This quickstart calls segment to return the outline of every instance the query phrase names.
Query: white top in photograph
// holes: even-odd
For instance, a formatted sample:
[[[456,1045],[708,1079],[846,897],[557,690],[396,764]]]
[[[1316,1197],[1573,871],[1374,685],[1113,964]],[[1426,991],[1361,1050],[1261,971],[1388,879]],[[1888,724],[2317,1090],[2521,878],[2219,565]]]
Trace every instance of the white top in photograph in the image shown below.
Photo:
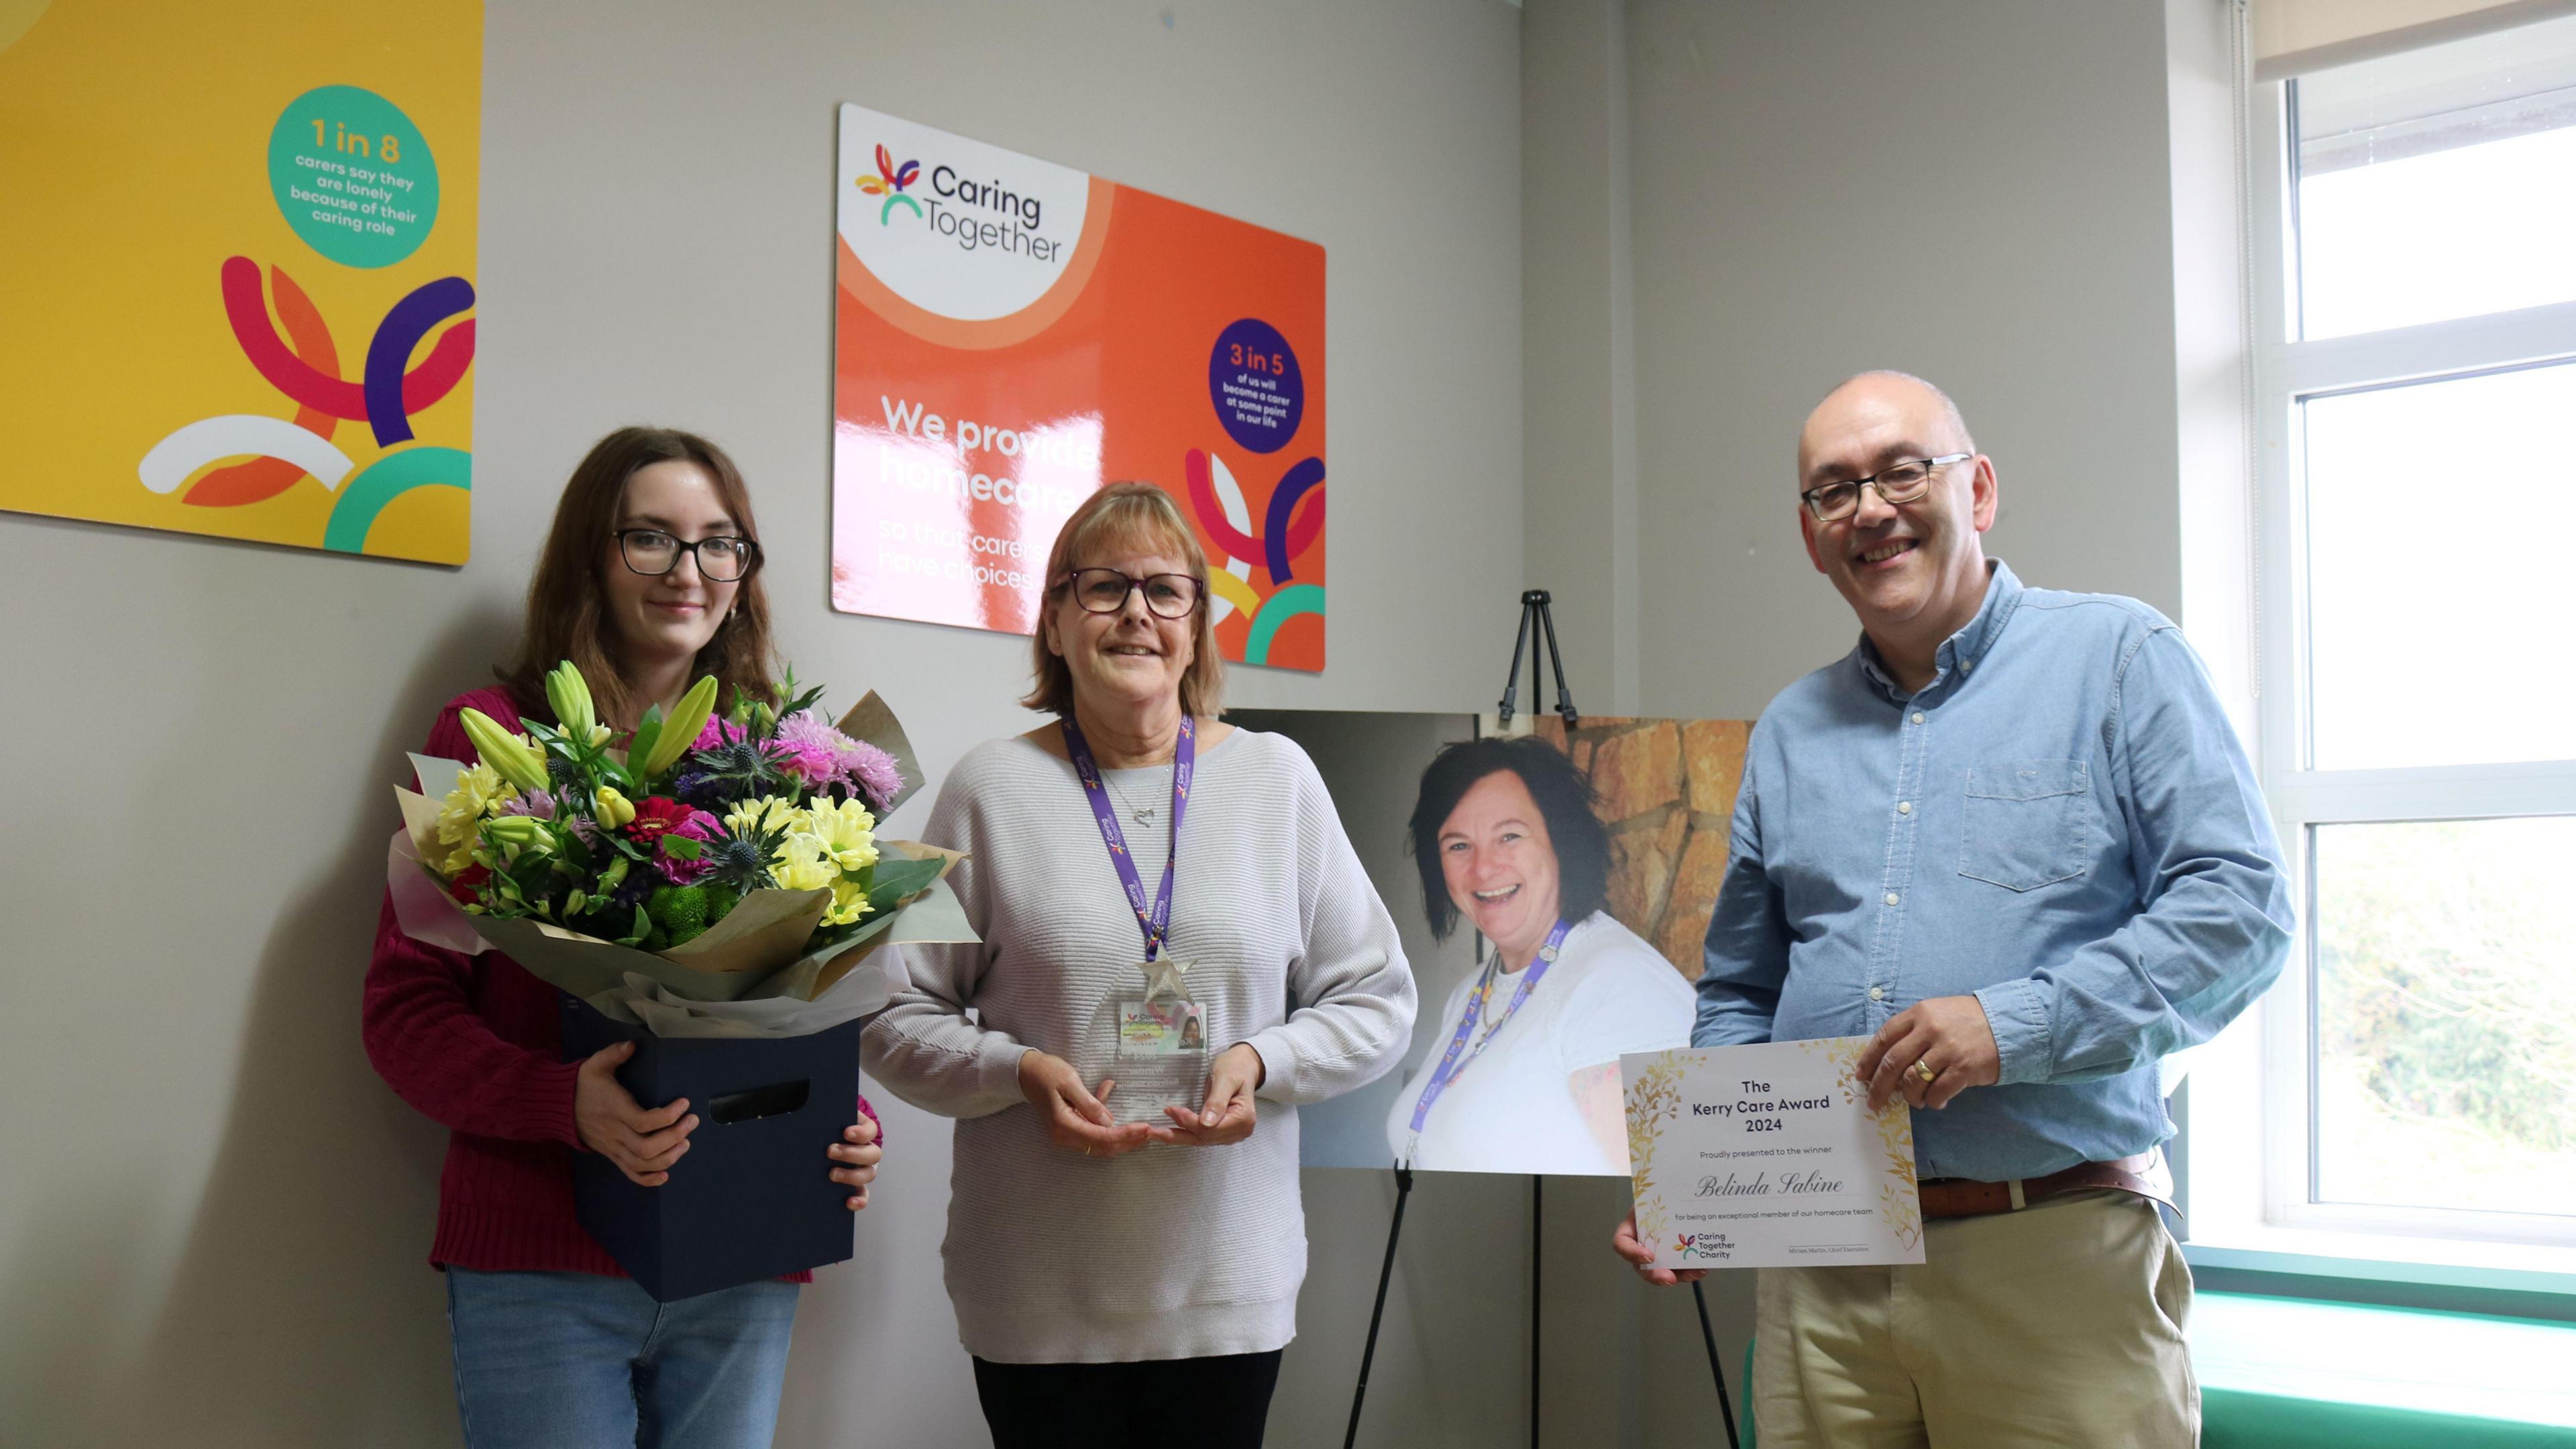
[[[1606,1149],[1582,1117],[1569,1078],[1585,1068],[1616,1064],[1623,1054],[1687,1046],[1695,1010],[1694,989],[1653,947],[1603,911],[1572,926],[1555,961],[1528,998],[1465,1069],[1453,1076],[1428,1113],[1412,1165],[1421,1170],[1570,1175],[1626,1175],[1625,1153]],[[1437,1021],[1421,1028],[1433,1047],[1390,1108],[1386,1126],[1389,1148],[1402,1159],[1412,1136],[1412,1115],[1493,962],[1451,991]],[[1522,977],[1515,973],[1498,975],[1485,1020],[1508,1007]]]

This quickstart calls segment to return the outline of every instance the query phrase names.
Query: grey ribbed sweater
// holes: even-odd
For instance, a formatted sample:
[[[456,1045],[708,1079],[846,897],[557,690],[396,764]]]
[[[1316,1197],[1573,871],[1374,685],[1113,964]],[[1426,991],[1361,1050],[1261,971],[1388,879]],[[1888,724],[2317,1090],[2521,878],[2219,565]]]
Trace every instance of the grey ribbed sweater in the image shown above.
[[[1022,737],[989,742],[967,753],[944,782],[924,838],[972,853],[950,877],[982,944],[903,948],[909,984],[864,1035],[867,1069],[899,1098],[958,1120],[944,1264],[965,1348],[993,1362],[1119,1362],[1271,1351],[1294,1337],[1295,1301],[1306,1265],[1295,1108],[1363,1085],[1397,1063],[1409,1039],[1417,994],[1392,921],[1355,856],[1313,763],[1286,737],[1238,730],[1201,752],[1182,834],[1169,946],[1208,1017],[1210,1055],[1247,1040],[1264,1060],[1258,1124],[1250,1139],[1224,1148],[1154,1147],[1105,1161],[1055,1146],[1018,1087],[1018,1059],[1030,1047],[1066,1058],[1092,1086],[1113,1073],[1110,999],[1141,986],[1142,937],[1071,766]],[[1151,830],[1120,811],[1139,873],[1150,894],[1169,852],[1169,767],[1107,772],[1125,801],[1157,805]]]

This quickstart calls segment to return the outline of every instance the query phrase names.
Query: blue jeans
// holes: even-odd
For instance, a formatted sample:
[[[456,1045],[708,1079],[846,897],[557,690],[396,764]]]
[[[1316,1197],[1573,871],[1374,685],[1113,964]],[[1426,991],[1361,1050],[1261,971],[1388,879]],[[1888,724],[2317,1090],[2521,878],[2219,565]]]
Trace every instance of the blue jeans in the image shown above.
[[[766,1449],[772,1440],[799,1289],[793,1284],[767,1280],[660,1305],[631,1280],[574,1272],[484,1272],[452,1268],[446,1274],[460,1420],[466,1449]]]

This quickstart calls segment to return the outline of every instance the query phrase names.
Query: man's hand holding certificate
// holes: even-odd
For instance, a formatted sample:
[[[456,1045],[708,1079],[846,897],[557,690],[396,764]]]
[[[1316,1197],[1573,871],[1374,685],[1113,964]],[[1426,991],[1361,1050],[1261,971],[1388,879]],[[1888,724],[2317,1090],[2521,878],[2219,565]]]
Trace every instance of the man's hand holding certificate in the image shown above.
[[[1672,1270],[1924,1262],[1923,1240],[1909,1105],[1894,1099],[1873,1113],[1855,1069],[1870,1039],[1852,1037],[1633,1054],[1622,1058],[1637,1242],[1653,1252],[1652,1267]]]

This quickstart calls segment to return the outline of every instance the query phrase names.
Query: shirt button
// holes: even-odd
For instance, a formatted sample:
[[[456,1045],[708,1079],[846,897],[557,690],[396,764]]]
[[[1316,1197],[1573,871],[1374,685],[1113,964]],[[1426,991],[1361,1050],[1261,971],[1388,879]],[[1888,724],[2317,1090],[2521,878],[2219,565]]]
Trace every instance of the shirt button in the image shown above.
[[[1883,899],[1885,905],[1892,907],[1900,904],[1901,898],[1897,892],[1888,892]]]
[[[1924,723],[1925,719],[1925,715],[1919,711],[1911,713],[1910,722],[1917,725]]]
[[[1974,663],[1973,659],[1962,661],[1960,667],[1963,672],[1972,672]]]
[[[1872,986],[1868,993],[1871,1000],[1879,1001],[1884,999],[1884,989],[1879,986]]]
[[[1911,805],[1909,801],[1900,801],[1897,805],[1897,810],[1900,815],[1910,815],[1911,809]]]

